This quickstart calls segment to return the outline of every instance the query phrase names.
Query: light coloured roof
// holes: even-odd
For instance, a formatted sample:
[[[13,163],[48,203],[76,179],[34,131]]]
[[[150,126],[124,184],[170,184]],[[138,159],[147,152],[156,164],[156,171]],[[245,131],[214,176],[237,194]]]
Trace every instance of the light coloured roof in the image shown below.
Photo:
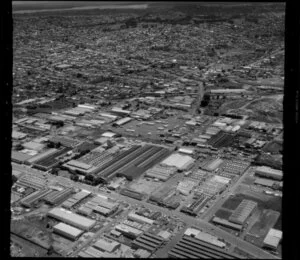
[[[11,156],[12,159],[19,161],[25,161],[33,156],[30,155],[25,153],[24,153],[16,151],[12,151]]]
[[[129,226],[124,224],[119,224],[115,226],[115,228],[116,230],[121,232],[132,233],[138,235],[142,234],[144,232],[140,230]]]
[[[68,211],[62,208],[54,208],[48,212],[49,215],[58,219],[65,222],[75,224],[84,228],[88,228],[87,229],[93,226],[96,222],[95,220],[92,220],[74,213],[70,211]]]
[[[266,166],[260,166],[256,168],[256,172],[264,172],[264,173],[276,175],[281,176],[283,175],[283,172],[279,170],[274,169]]]
[[[86,170],[92,167],[92,165],[87,164],[76,160],[72,160],[68,162],[67,165],[73,166],[79,168]]]
[[[55,231],[56,230],[61,231],[69,234],[75,237],[76,237],[83,233],[83,231],[81,230],[66,224],[61,222],[61,223],[58,224],[53,227]]]
[[[154,220],[138,215],[132,212],[128,215],[129,220],[131,218],[137,221],[139,220],[145,223],[150,224],[152,225],[154,222]]]
[[[282,231],[274,229],[271,228],[268,233],[263,242],[264,242],[265,245],[275,248],[277,248],[282,238]]]
[[[101,250],[111,252],[118,246],[121,244],[117,242],[112,240],[106,239],[105,240],[101,238],[94,244],[95,247],[100,249]]]
[[[44,148],[45,146],[45,144],[37,143],[38,142],[29,141],[31,142],[27,142],[23,144],[22,144],[24,148],[25,148],[38,151]]]
[[[186,166],[194,162],[194,159],[191,157],[187,155],[183,155],[176,153],[175,153],[166,158],[161,164],[164,164],[170,166],[175,166],[177,168],[182,169],[186,168]]]
[[[116,135],[115,133],[111,132],[106,132],[101,135],[104,137],[112,137]]]

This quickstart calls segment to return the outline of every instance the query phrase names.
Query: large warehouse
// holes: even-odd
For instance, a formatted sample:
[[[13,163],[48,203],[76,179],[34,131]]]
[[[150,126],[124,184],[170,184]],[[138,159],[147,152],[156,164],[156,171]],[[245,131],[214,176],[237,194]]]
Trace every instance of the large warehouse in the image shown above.
[[[184,235],[180,241],[168,252],[169,257],[176,258],[187,258],[210,259],[238,259],[240,258],[235,255],[227,252],[214,245],[211,245],[211,244],[200,240],[196,238]]]
[[[119,204],[115,202],[111,202],[101,196],[95,196],[95,197],[88,201],[88,202],[81,206],[80,210],[86,210],[91,212],[93,211],[103,215],[106,216],[110,215],[118,209]]]
[[[242,230],[242,225],[233,223],[228,221],[225,219],[224,219],[217,217],[213,217],[212,222],[216,224],[221,225],[225,227],[229,227],[230,228],[238,231]]]
[[[282,238],[282,231],[271,228],[268,233],[263,242],[264,246],[265,247],[269,248],[274,249],[276,250]]]
[[[244,199],[235,210],[230,217],[229,220],[230,221],[234,223],[243,225],[244,224],[246,220],[255,209],[257,207],[257,203],[253,201]]]
[[[134,146],[127,150],[122,152],[113,158],[113,160],[103,165],[97,172],[93,174],[94,179],[99,179],[103,182],[108,183],[111,179],[117,175],[119,176],[123,176],[130,180],[134,177],[140,176],[144,172],[163,159],[169,155],[170,151],[164,147],[147,144],[143,146],[138,145]],[[132,174],[131,170],[132,170],[137,174]]]
[[[90,230],[96,223],[96,221],[94,220],[89,219],[74,213],[70,211],[68,211],[62,208],[54,208],[48,212],[48,216],[54,218],[71,225],[87,231],[88,230]]]
[[[128,219],[134,221],[141,223],[150,224],[151,226],[154,222],[154,220],[138,215],[132,212],[129,214],[128,215]]]
[[[66,224],[61,222],[53,227],[53,231],[65,237],[69,238],[73,240],[76,240],[83,232],[82,230],[78,229]]]
[[[174,153],[167,158],[161,163],[162,165],[173,166],[180,170],[185,170],[189,168],[194,162],[195,160],[191,157],[187,155],[183,155],[178,153]]]
[[[266,166],[261,166],[256,168],[255,174],[262,177],[265,177],[277,180],[282,180],[283,176],[283,172],[279,170],[274,169]]]
[[[142,234],[143,232],[143,231],[124,224],[119,224],[115,226],[115,230],[116,230],[122,233],[122,234],[131,238],[135,238]]]

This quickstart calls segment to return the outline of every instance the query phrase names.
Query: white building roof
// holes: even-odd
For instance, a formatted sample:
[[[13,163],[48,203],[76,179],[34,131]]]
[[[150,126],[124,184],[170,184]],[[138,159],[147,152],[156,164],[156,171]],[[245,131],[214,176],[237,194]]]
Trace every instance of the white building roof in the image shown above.
[[[88,229],[95,225],[96,221],[94,220],[89,219],[74,213],[70,211],[68,211],[62,208],[54,208],[48,212],[49,215],[56,218],[60,220],[76,226],[81,227],[84,229]]]
[[[104,137],[109,137],[110,138],[116,135],[115,133],[111,132],[106,132],[101,135]]]
[[[161,164],[170,166],[174,166],[179,169],[183,169],[187,168],[190,164],[194,162],[194,159],[191,157],[187,155],[182,155],[178,153],[174,153],[165,159]]]
[[[178,151],[182,153],[189,154],[193,154],[194,153],[194,149],[188,148],[180,148]]]
[[[274,229],[271,228],[268,233],[263,242],[264,242],[265,245],[270,247],[277,248],[282,238],[282,231]]]
[[[63,232],[69,234],[74,237],[76,237],[83,233],[83,231],[81,230],[66,224],[61,222],[61,223],[58,224],[53,227],[54,229],[54,230]]]
[[[266,166],[260,166],[256,168],[256,172],[262,172],[268,174],[276,175],[281,176],[283,175],[283,172],[279,170],[274,169]]]

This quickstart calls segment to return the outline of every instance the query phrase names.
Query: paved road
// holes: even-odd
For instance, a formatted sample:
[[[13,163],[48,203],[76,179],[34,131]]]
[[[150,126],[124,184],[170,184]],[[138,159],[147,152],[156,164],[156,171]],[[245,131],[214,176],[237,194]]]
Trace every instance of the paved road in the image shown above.
[[[53,182],[57,182],[61,184],[65,184],[69,186],[88,190],[92,192],[96,192],[105,196],[118,200],[124,201],[130,204],[144,206],[148,208],[153,211],[159,211],[163,213],[168,216],[174,217],[175,216],[179,217],[188,227],[193,225],[218,237],[223,239],[227,242],[240,248],[250,254],[258,258],[269,259],[279,259],[279,258],[237,237],[223,230],[204,220],[195,218],[184,214],[180,212],[174,211],[151,204],[144,201],[139,201],[122,195],[114,192],[107,194],[103,192],[99,192],[97,188],[84,184],[76,182],[60,176],[55,176],[48,174],[47,177],[49,181]],[[42,174],[38,171],[31,171],[34,169],[26,169],[25,167],[25,172],[30,172],[30,171],[39,175]],[[16,167],[13,163],[13,169],[23,171],[21,166]]]
[[[226,190],[218,201],[214,203],[214,205],[207,210],[201,217],[204,220],[208,221],[212,216],[221,206],[227,199],[229,194],[234,192],[235,189],[242,183],[246,176],[248,176],[250,171],[252,171],[252,169],[250,167],[233,185]]]

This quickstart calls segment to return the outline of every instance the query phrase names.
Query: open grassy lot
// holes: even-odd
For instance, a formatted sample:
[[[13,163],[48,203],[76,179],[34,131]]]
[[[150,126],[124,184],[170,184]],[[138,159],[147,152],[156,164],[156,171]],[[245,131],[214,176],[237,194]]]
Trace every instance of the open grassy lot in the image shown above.
[[[280,197],[269,196],[255,192],[249,191],[245,191],[245,194],[240,193],[233,196],[226,200],[222,207],[227,209],[232,210],[236,209],[243,199],[246,199],[251,200],[257,202],[259,210],[260,209],[270,209],[272,210],[281,212],[282,202],[282,198]]]
[[[242,182],[244,184],[248,185],[252,185],[254,182],[256,178],[255,177],[251,177],[247,176],[247,178],[246,176]]]
[[[269,230],[269,229],[273,227],[280,215],[280,213],[276,211],[270,210],[264,210],[260,212],[260,215],[258,219],[251,228],[247,235],[245,236],[245,240],[250,242],[260,247],[263,245],[263,241]]]
[[[219,209],[215,214],[215,216],[220,218],[228,220],[232,213],[232,211],[227,210],[223,209]]]
[[[223,203],[222,207],[230,210],[235,210],[242,201],[243,200],[243,196],[236,195],[234,196],[233,196],[226,200],[224,204]]]
[[[277,220],[277,221],[274,226],[273,228],[275,229],[282,230],[282,215],[280,215]]]

